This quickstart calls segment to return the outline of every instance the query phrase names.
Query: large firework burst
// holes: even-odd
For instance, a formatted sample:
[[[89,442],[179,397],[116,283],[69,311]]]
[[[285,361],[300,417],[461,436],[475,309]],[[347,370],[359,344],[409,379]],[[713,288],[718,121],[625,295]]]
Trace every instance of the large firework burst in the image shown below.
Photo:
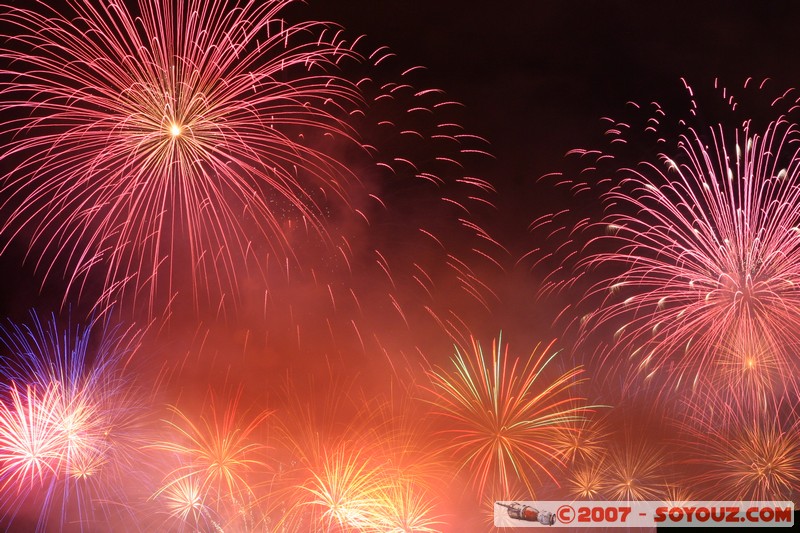
[[[580,222],[575,227],[598,230],[581,255],[573,281],[598,275],[583,301],[590,307],[579,322],[583,339],[614,336],[613,347],[603,350],[603,361],[618,369],[623,366],[669,387],[696,386],[699,375],[716,375],[724,386],[757,398],[772,390],[779,393],[790,378],[800,325],[800,158],[797,146],[798,126],[774,108],[776,119],[763,126],[748,119],[731,128],[724,123],[707,128],[691,127],[689,121],[678,121],[678,132],[665,133],[667,121],[662,107],[652,104],[653,115],[644,122],[643,139],[654,137],[656,154],[644,160],[641,152],[654,147],[633,137],[630,123],[615,122],[608,132],[614,147],[606,151],[577,150],[588,167],[583,178],[564,180],[579,191],[601,191],[605,213],[600,223]]]
[[[288,23],[279,16],[291,0],[223,2],[140,0],[135,11],[122,2],[101,3],[88,0],[69,0],[61,12],[41,1],[33,10],[6,6],[0,18],[9,30],[0,85],[4,129],[10,133],[0,158],[15,168],[3,182],[7,218],[0,229],[6,237],[23,237],[32,248],[44,250],[36,263],[49,275],[62,268],[78,294],[90,275],[104,279],[105,302],[129,288],[144,293],[150,306],[157,295],[182,290],[198,297],[215,289],[231,291],[242,272],[236,265],[271,250],[281,257],[291,257],[288,226],[299,226],[324,237],[326,211],[347,203],[348,181],[358,180],[322,148],[323,138],[350,143],[352,131],[342,121],[359,102],[358,89],[338,76],[340,61],[356,55],[333,28],[317,22]]]

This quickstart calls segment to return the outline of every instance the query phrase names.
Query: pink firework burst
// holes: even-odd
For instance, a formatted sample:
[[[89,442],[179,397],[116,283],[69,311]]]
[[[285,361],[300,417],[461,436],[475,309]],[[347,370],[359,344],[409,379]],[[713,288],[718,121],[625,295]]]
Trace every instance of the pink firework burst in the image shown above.
[[[714,376],[718,386],[755,398],[782,391],[792,380],[793,357],[800,328],[800,155],[797,144],[800,132],[795,123],[771,107],[775,119],[764,127],[749,119],[732,128],[722,124],[707,128],[692,128],[687,121],[679,120],[679,131],[670,138],[663,134],[666,113],[656,104],[651,106],[656,112],[645,122],[644,137],[655,135],[656,156],[643,160],[640,152],[628,153],[632,146],[629,123],[617,123],[607,132],[619,148],[602,151],[576,151],[589,162],[583,178],[564,181],[579,190],[601,191],[605,213],[600,222],[580,221],[578,231],[598,230],[580,255],[573,282],[594,277],[583,300],[590,310],[580,319],[581,338],[613,335],[613,344],[602,349],[601,361],[657,381],[664,387],[696,386],[700,375]],[[632,157],[637,163],[630,166],[623,162]],[[596,176],[607,170],[614,177]],[[732,96],[725,102],[735,109]]]
[[[323,148],[334,143],[353,143],[352,130],[343,122],[360,103],[358,88],[340,77],[340,62],[357,56],[334,28],[319,22],[287,23],[280,14],[292,0],[222,2],[141,0],[133,11],[124,3],[69,0],[61,12],[40,1],[33,9],[6,7],[0,16],[8,32],[0,85],[2,125],[9,134],[0,158],[14,169],[1,183],[7,217],[0,230],[6,238],[15,237],[40,254],[35,263],[49,277],[62,268],[73,292],[82,293],[88,279],[101,279],[105,303],[129,291],[146,298],[152,314],[155,299],[182,291],[199,298],[234,291],[243,264],[269,252],[292,258],[287,225],[301,226],[325,239],[325,218],[348,203],[348,189],[359,180]]]

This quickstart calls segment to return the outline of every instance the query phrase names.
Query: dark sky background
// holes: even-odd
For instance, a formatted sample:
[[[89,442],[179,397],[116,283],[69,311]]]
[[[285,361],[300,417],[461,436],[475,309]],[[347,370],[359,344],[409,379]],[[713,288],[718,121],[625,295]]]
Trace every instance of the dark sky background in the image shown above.
[[[498,219],[485,222],[515,258],[542,244],[526,229],[533,219],[567,205],[581,210],[599,209],[599,205],[577,204],[536,179],[545,174],[565,169],[564,153],[572,149],[602,147],[605,128],[600,117],[624,115],[627,101],[656,102],[684,113],[687,102],[681,77],[693,86],[711,88],[715,78],[729,87],[741,87],[746,78],[771,78],[779,89],[800,86],[800,73],[795,25],[800,18],[800,4],[788,1],[749,2],[739,1],[502,1],[494,2],[357,0],[345,2],[312,2],[303,7],[313,18],[341,23],[351,35],[364,34],[370,46],[388,45],[403,64],[427,66],[427,84],[444,89],[449,97],[464,103],[463,122],[470,132],[486,137],[497,159],[483,169],[497,189]],[[498,319],[499,327],[510,328],[516,318],[523,328],[536,328],[535,336],[562,335],[559,331],[546,332],[562,301],[548,301],[549,311],[531,302],[540,281],[523,267],[507,276],[505,289],[499,288],[507,316]],[[709,126],[720,118],[709,114]],[[633,154],[644,159],[653,154]]]
[[[558,168],[564,153],[573,147],[599,142],[599,117],[618,112],[628,100],[662,102],[681,93],[681,76],[693,84],[709,84],[716,77],[731,85],[740,85],[746,77],[771,77],[784,86],[796,86],[800,76],[795,27],[800,17],[800,6],[796,2],[690,1],[673,2],[631,1],[499,1],[495,2],[351,0],[344,2],[309,2],[308,10],[316,17],[342,23],[350,33],[365,34],[373,43],[389,45],[407,64],[428,66],[430,83],[466,105],[465,121],[469,129],[488,138],[498,159],[491,178],[501,187],[526,188],[540,175]]]

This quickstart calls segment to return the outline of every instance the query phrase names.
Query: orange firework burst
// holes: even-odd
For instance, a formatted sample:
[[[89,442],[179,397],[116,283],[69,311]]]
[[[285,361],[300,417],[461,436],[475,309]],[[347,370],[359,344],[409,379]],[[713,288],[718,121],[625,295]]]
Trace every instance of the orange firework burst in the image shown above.
[[[381,491],[380,504],[377,508],[379,512],[376,521],[379,531],[390,533],[433,533],[441,530],[442,523],[435,511],[435,506],[426,490],[410,479],[395,479]]]
[[[375,520],[376,504],[379,500],[383,486],[380,465],[368,458],[360,449],[348,450],[348,446],[339,446],[329,452],[324,452],[320,468],[312,471],[312,479],[300,487],[312,496],[305,504],[321,508],[320,519],[328,528],[337,527],[365,529],[374,527]]]
[[[512,480],[520,479],[532,493],[534,482],[543,473],[558,484],[549,467],[560,462],[559,451],[555,444],[556,433],[583,419],[590,409],[582,404],[584,399],[571,396],[571,389],[583,381],[581,366],[554,377],[543,373],[557,353],[553,351],[553,342],[545,346],[537,346],[530,358],[522,364],[518,358],[509,363],[508,348],[503,349],[500,338],[493,343],[491,357],[486,357],[479,343],[473,339],[473,353],[465,355],[457,348],[453,359],[454,371],[439,370],[430,372],[435,400],[436,411],[449,425],[443,432],[452,439],[446,448],[461,458],[479,492],[483,492],[486,485],[496,479],[507,493]]]
[[[622,442],[613,447],[609,453],[608,464],[606,474],[608,481],[606,493],[613,499],[623,501],[661,500],[664,493],[665,481],[664,477],[666,464],[662,450],[640,438],[636,438],[626,435]]]
[[[152,445],[154,449],[175,453],[182,465],[171,472],[155,495],[168,498],[170,494],[184,495],[197,493],[197,501],[202,501],[204,507],[211,508],[221,516],[226,507],[232,506],[236,512],[241,510],[242,502],[251,501],[254,497],[251,478],[255,469],[266,470],[267,466],[261,456],[267,447],[252,438],[252,434],[272,412],[262,411],[247,421],[239,411],[240,395],[236,395],[221,414],[218,410],[215,398],[212,394],[210,405],[210,416],[201,415],[199,424],[177,408],[171,408],[178,420],[167,422],[177,433],[177,438]]]
[[[573,464],[578,461],[596,461],[602,458],[607,448],[609,433],[600,421],[586,418],[565,426],[557,428],[554,434],[554,446],[566,464]]]
[[[766,408],[771,398],[779,397],[782,389],[781,372],[786,369],[779,360],[777,355],[779,351],[767,338],[749,331],[744,331],[733,335],[731,340],[722,344],[718,351],[718,371],[710,373],[714,381],[713,385],[718,392],[729,396],[731,401],[748,401],[762,409]]]
[[[167,515],[178,524],[180,532],[185,528],[191,530],[211,523],[210,515],[211,511],[206,505],[201,481],[197,476],[191,475],[175,477],[154,495],[154,499],[160,500]]]
[[[370,432],[376,440],[375,454],[383,463],[383,479],[377,504],[375,520],[378,531],[399,533],[408,532],[426,533],[441,530],[441,518],[436,511],[437,504],[441,504],[441,498],[436,498],[444,466],[437,458],[437,454],[429,437],[430,429],[428,422],[420,410],[420,403],[409,401],[411,391],[406,391],[405,395],[399,402],[385,401],[376,406],[368,406],[379,418]]]
[[[570,469],[567,479],[566,487],[570,496],[578,499],[597,500],[603,498],[609,485],[605,464],[599,461],[576,465]]]
[[[682,484],[676,483],[669,483],[665,488],[665,492],[662,500],[672,506],[683,506],[691,502],[699,500],[701,498],[696,497],[694,490]]]
[[[734,500],[789,500],[800,488],[800,423],[795,407],[780,401],[771,401],[767,409],[754,409],[751,404],[708,394],[697,399],[691,404],[696,414],[683,423],[683,428],[693,441],[686,463],[697,469],[690,479],[704,497]]]
[[[330,530],[374,532],[438,531],[440,521],[435,509],[439,500],[434,491],[435,480],[441,471],[436,455],[422,435],[424,417],[416,415],[420,404],[405,397],[396,402],[383,396],[365,398],[360,391],[329,382],[328,387],[317,386],[308,394],[298,395],[298,387],[293,387],[290,407],[278,426],[288,459],[288,468],[281,474],[273,500],[280,504],[278,524],[289,531]]]
[[[296,458],[284,481],[285,499],[293,502],[283,509],[279,523],[290,530],[342,530],[374,531],[380,516],[387,486],[382,458],[376,451],[375,443],[361,435],[353,439],[327,438],[303,443],[296,441],[290,442],[291,452]]]

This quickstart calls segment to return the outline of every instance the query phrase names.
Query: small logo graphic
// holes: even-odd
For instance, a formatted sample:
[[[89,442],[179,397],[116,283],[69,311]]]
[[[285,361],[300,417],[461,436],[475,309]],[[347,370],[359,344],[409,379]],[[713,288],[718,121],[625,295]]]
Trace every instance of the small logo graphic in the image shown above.
[[[574,508],[570,505],[562,505],[557,509],[556,514],[559,521],[564,524],[570,524],[575,518],[575,512]]]
[[[529,522],[537,522],[543,525],[547,525],[551,526],[555,524],[556,518],[554,513],[547,511],[542,511],[533,507],[515,502],[510,503],[500,502],[495,502],[498,505],[505,508],[507,513],[510,518]]]
[[[790,501],[695,501],[687,502],[641,501],[628,502],[610,501],[529,501],[514,500],[494,501],[494,525],[499,528],[535,528],[545,526],[560,528],[590,527],[650,528],[698,526],[705,527],[791,527],[794,523],[794,503]]]

